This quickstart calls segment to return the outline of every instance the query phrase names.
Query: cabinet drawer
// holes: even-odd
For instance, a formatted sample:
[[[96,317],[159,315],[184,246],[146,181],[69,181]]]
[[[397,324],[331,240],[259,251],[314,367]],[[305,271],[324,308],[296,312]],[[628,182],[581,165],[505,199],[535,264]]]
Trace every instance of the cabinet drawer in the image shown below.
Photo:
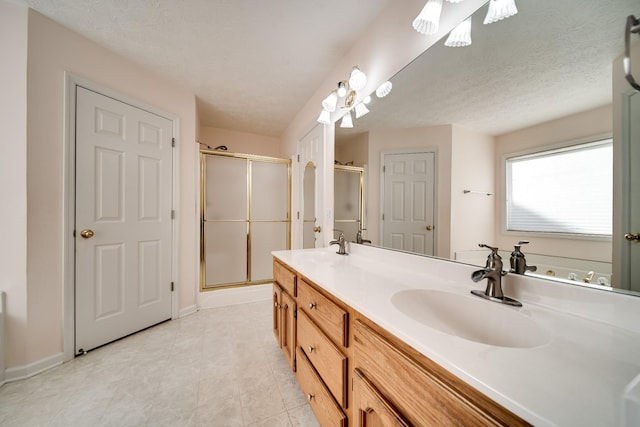
[[[413,425],[463,426],[486,426],[490,425],[519,426],[528,424],[510,412],[462,382],[434,363],[425,358],[424,365],[418,362],[374,330],[358,320],[354,325],[354,357],[357,369],[365,375],[373,385],[383,392],[393,406]]]
[[[353,373],[353,406],[354,408],[353,413],[355,420],[354,425],[359,426],[405,427],[411,427],[411,425],[374,385],[366,378],[359,369],[355,369]]]
[[[325,333],[329,337],[337,344],[346,347],[348,346],[348,313],[316,290],[309,284],[301,279],[298,288],[298,306],[305,310],[309,316]]]
[[[297,367],[296,374],[298,382],[310,405],[320,425],[324,427],[331,426],[347,427],[347,418],[324,385],[322,381],[303,351],[298,346],[296,355]]]
[[[296,275],[291,271],[278,262],[274,260],[273,267],[273,272],[274,280],[286,291],[292,296],[296,297]]]
[[[314,367],[322,378],[324,382],[338,402],[345,408],[347,407],[347,359],[333,342],[328,338],[324,334],[313,322],[304,311],[300,310],[297,323],[298,331],[297,343],[304,351]]]

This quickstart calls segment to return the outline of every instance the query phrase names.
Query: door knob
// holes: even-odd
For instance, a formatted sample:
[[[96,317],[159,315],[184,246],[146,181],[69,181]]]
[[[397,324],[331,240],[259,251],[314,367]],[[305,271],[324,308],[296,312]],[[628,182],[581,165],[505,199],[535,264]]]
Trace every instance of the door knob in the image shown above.
[[[94,237],[94,232],[90,229],[83,229],[80,233],[81,236],[86,239],[91,238],[93,235]]]
[[[628,233],[624,235],[624,236],[626,240],[631,241],[640,242],[640,233]]]
[[[313,231],[317,233],[321,232],[321,227],[319,226],[314,226]]]
[[[426,229],[427,231],[431,231],[433,230],[433,226],[429,225],[427,227],[426,225]]]

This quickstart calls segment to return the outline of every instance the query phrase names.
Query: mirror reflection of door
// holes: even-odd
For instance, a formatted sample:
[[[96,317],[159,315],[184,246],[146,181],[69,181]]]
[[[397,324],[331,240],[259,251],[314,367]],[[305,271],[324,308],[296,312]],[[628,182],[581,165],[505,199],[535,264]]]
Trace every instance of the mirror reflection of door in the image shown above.
[[[365,228],[363,223],[363,219],[364,169],[360,167],[350,166],[336,165],[334,171],[334,229],[341,230],[348,241],[356,241],[358,231]]]
[[[625,176],[628,199],[625,210],[627,227],[624,231],[625,235],[623,242],[623,267],[622,288],[634,291],[640,291],[640,198],[637,194],[640,190],[640,171],[638,167],[626,167]],[[640,165],[640,93],[637,92],[629,96],[625,106],[623,127],[627,130],[625,145],[628,153],[628,165]]]
[[[314,164],[310,162],[305,166],[303,178],[303,249],[315,247],[315,227],[317,227],[316,222],[315,208],[316,188],[316,168]]]
[[[435,189],[435,152],[416,152],[414,153],[384,153],[383,158],[383,204],[382,227],[383,246],[395,249],[429,255],[434,255],[435,241],[434,235]]]

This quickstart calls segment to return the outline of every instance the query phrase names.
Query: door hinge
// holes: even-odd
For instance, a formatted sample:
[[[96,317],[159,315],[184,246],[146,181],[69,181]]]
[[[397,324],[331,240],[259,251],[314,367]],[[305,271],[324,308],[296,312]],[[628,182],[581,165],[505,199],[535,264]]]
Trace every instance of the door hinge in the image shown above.
[[[297,157],[297,161],[299,164],[300,160],[300,156],[298,153]]]
[[[172,147],[175,147],[176,145],[176,141],[174,137],[172,137]]]
[[[300,217],[300,213],[298,210],[297,214],[297,218],[299,221]]]
[[[385,217],[384,212],[382,215],[382,219],[384,222]]]
[[[383,165],[382,170],[383,173],[387,172],[386,171],[386,167],[387,166]]]
[[[174,283],[172,280],[170,288],[172,293],[173,291],[174,293]]]
[[[175,219],[175,210],[171,210],[171,218],[172,220]]]
[[[297,319],[297,307],[293,312],[294,318]]]

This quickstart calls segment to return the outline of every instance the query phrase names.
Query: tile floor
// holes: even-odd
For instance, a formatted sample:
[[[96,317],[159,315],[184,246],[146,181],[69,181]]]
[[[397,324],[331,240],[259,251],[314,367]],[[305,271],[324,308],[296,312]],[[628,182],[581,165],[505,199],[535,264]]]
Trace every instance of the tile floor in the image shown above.
[[[261,302],[204,310],[184,318],[167,322],[98,349],[67,363],[26,380],[6,384],[0,388],[0,426],[34,426],[277,426],[289,427],[318,425],[272,333],[271,300]]]

